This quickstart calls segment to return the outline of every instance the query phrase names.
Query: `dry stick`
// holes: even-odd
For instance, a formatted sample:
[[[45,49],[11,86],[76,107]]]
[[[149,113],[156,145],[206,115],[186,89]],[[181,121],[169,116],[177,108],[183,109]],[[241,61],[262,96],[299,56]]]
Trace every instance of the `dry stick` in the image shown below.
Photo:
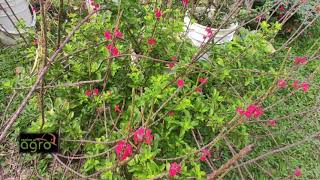
[[[240,165],[233,167],[232,168],[232,169],[246,165],[253,163],[257,161],[265,158],[269,156],[280,152],[285,151],[296,146],[300,145],[313,139],[320,136],[320,132],[317,132],[301,140],[289,145],[285,146],[281,148],[275,149],[268,152],[253,159],[252,159],[240,164]]]
[[[57,45],[57,49],[60,45],[61,37],[61,29],[62,21],[61,23],[62,19],[63,4],[63,0],[60,0],[59,10],[58,21],[58,34]]]
[[[55,52],[51,57],[48,62],[39,73],[36,81],[29,92],[24,99],[18,108],[8,121],[8,123],[4,130],[1,133],[0,138],[0,142],[2,142],[4,138],[5,138],[8,131],[12,126],[18,117],[24,109],[35,90],[42,80],[47,71],[48,71],[51,64],[62,50],[62,49],[69,41],[74,34],[82,25],[88,21],[88,19],[96,12],[93,12],[86,16],[73,30],[67,37],[65,40]]]
[[[207,175],[207,180],[213,180],[214,178],[215,177],[225,172],[226,171],[235,163],[240,159],[251,151],[252,151],[253,147],[253,144],[251,144],[247,146],[240,150],[240,152],[235,155],[229,160],[224,164],[217,170]]]
[[[115,148],[115,146],[111,148],[106,151],[104,151],[104,152],[89,156],[66,156],[61,154],[57,154],[57,156],[68,159],[69,160],[75,160],[86,159],[98,157],[104,155],[108,153]]]
[[[5,110],[3,114],[3,119],[1,123],[0,127],[2,127],[5,120],[6,114],[6,113],[11,105],[12,102],[17,93],[15,90],[14,92],[10,98],[10,99],[7,106],[6,106]]]
[[[229,149],[232,154],[232,156],[235,156],[236,152],[231,145],[228,139],[226,138],[228,137],[224,137],[224,139]],[[245,179],[243,175],[240,167],[238,168],[237,168],[242,180],[244,180]],[[249,174],[251,179],[254,179],[250,173],[249,171],[248,174]],[[234,163],[237,165],[238,165],[238,162]]]

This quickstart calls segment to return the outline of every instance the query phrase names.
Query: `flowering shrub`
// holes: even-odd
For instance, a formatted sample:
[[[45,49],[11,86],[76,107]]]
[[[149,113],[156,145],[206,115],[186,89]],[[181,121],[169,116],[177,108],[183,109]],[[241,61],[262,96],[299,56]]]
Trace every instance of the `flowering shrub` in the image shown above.
[[[136,0],[122,2],[119,6],[96,0],[90,2],[96,16],[91,16],[72,37],[59,54],[56,62],[52,62],[50,70],[45,76],[45,81],[48,85],[44,99],[45,107],[40,107],[36,97],[31,98],[29,105],[31,109],[43,109],[43,114],[25,124],[18,124],[21,129],[27,128],[29,132],[46,131],[59,131],[62,138],[61,150],[57,156],[70,158],[74,155],[85,154],[79,171],[85,178],[94,177],[101,179],[133,179],[162,178],[166,177],[185,179],[189,177],[201,178],[221,175],[237,161],[253,150],[246,145],[251,144],[249,122],[265,121],[267,128],[278,126],[278,118],[271,115],[275,111],[272,107],[281,102],[284,96],[304,95],[315,89],[309,74],[304,77],[295,77],[294,72],[313,64],[316,56],[295,56],[285,47],[279,46],[276,51],[271,44],[282,27],[282,23],[262,21],[255,32],[239,27],[233,41],[221,45],[211,44],[204,44],[198,49],[185,36],[183,17],[190,1],[185,0],[179,1],[177,7],[154,2],[143,4]],[[70,20],[62,26],[65,33],[71,33],[86,13],[79,16],[71,12],[66,19]],[[36,81],[25,72],[13,81],[22,87],[29,87]],[[233,146],[225,144],[227,136],[234,146],[239,147],[239,153],[230,153],[225,149]],[[26,49],[29,57],[36,57],[36,46]],[[51,53],[57,52],[56,46],[50,43],[47,50]],[[12,91],[14,87],[13,83],[6,86],[6,91]],[[213,38],[215,32],[209,31],[206,38]],[[208,52],[208,59],[202,59],[204,50]],[[298,177],[302,175],[300,171],[296,169],[293,174]],[[49,37],[55,37],[55,32],[49,32]],[[281,6],[278,11],[284,12],[286,8]],[[59,177],[64,174],[60,171]]]

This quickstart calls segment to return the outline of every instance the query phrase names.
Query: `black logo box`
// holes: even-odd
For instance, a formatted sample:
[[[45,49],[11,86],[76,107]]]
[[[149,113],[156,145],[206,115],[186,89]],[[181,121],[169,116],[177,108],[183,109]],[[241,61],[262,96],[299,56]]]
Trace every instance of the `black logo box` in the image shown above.
[[[57,133],[20,133],[19,140],[19,149],[20,153],[57,153],[59,149],[59,138]]]

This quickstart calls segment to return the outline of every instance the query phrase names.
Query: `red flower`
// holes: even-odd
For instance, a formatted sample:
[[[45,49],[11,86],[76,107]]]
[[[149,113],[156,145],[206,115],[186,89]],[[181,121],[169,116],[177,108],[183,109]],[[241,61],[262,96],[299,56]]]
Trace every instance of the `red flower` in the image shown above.
[[[110,43],[107,47],[107,48],[111,54],[112,56],[116,56],[119,55],[119,52],[117,48],[111,44]]]
[[[257,107],[254,113],[254,118],[258,118],[262,116],[264,112],[264,110],[262,108],[258,107]]]
[[[170,164],[169,175],[170,177],[174,177],[175,176],[179,173],[180,175],[181,171],[181,166],[175,162],[174,162]]]
[[[147,131],[145,128],[141,127],[134,133],[134,141],[136,145],[138,142],[142,142],[144,141],[145,143],[150,145],[152,141],[153,138],[152,131],[151,129],[147,129]]]
[[[276,125],[276,121],[274,120],[269,120],[268,123],[270,126],[275,127]]]
[[[159,9],[155,9],[155,12],[154,10],[156,18],[159,20],[162,15],[161,11]]]
[[[202,152],[202,154],[200,158],[201,161],[205,161],[207,158],[211,158],[211,154],[209,150],[207,149],[203,149]]]
[[[145,128],[141,127],[136,131],[135,130],[134,137],[134,141],[136,145],[138,142],[142,142],[145,134]]]
[[[185,6],[188,6],[189,0],[182,0],[182,4]]]
[[[255,111],[257,107],[258,106],[252,105],[250,105],[247,109],[245,113],[243,114],[248,118],[250,118],[253,114]]]
[[[295,80],[292,85],[293,88],[297,90],[298,88],[299,90],[299,81],[297,80]]]
[[[173,63],[167,63],[168,68],[171,70],[174,68],[175,64]]]
[[[300,177],[302,174],[302,173],[301,169],[297,167],[294,172],[294,174],[296,177]]]
[[[152,38],[148,39],[148,44],[151,45],[155,45],[156,44],[156,40]]]
[[[145,133],[145,143],[150,145],[151,144],[153,139],[153,135],[152,134],[151,135],[152,131],[151,129],[147,129]]]
[[[92,91],[90,90],[86,90],[85,93],[85,95],[89,97],[90,95],[91,97]]]
[[[32,12],[36,13],[35,12],[37,11],[35,7],[32,6]]]
[[[279,8],[280,13],[281,12],[284,12],[285,10],[284,4],[283,6],[282,4]]]
[[[198,87],[194,90],[196,91],[194,92],[201,93],[203,92],[202,88]]]
[[[112,37],[110,31],[105,31],[104,34],[106,40],[108,40],[112,39]]]
[[[202,84],[208,83],[207,82],[208,78],[200,78],[202,77],[198,78],[198,81]]]
[[[310,87],[309,83],[305,82],[303,82],[301,83],[301,87],[305,93],[306,92],[308,91]]]
[[[120,38],[124,35],[117,29],[115,29],[114,35],[116,36],[114,37]]]
[[[294,59],[294,63],[297,64],[306,64],[307,62],[307,57],[297,57]]]
[[[98,95],[99,93],[99,89],[98,88],[94,88],[96,89],[92,89],[94,90],[92,91],[94,95]]]
[[[279,88],[285,88],[286,86],[287,85],[285,80],[284,79],[280,79],[280,81],[279,79],[277,84]]]
[[[171,60],[174,61],[178,60],[177,59],[177,57],[176,56],[172,56]]]
[[[98,4],[94,5],[94,6],[93,10],[96,11],[98,11],[100,9],[100,5]]]
[[[169,111],[168,114],[171,118],[172,117],[174,116],[174,112],[173,111]]]
[[[117,144],[115,148],[115,152],[119,160],[122,161],[124,160],[128,157],[132,155],[132,146],[124,141],[125,140],[120,140]]]
[[[178,87],[181,88],[184,86],[184,80],[180,79],[178,79],[177,82],[176,82]]]
[[[121,106],[117,105],[115,107],[115,112],[116,112],[120,113],[121,111],[120,107]]]
[[[240,115],[244,115],[245,111],[243,109],[238,107],[236,110],[236,112],[240,114]]]

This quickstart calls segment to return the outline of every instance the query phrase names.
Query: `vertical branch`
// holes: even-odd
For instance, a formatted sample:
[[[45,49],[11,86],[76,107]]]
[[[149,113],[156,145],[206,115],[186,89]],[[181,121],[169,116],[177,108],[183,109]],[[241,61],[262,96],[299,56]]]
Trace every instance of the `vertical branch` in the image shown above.
[[[63,0],[60,0],[59,10],[58,21],[58,35],[57,44],[57,48],[59,48],[61,39],[61,23],[62,19],[63,5]]]

